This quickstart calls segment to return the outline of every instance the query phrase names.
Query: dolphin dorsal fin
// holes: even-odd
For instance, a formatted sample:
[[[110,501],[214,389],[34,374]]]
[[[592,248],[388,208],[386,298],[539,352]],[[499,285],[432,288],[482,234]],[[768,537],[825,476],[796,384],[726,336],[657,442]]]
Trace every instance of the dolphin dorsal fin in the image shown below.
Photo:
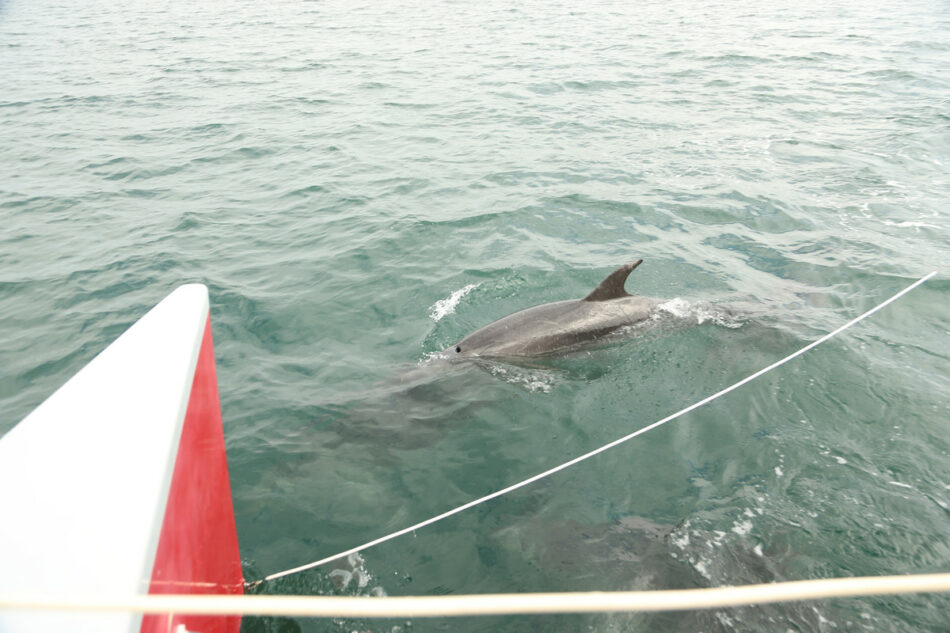
[[[582,300],[591,302],[598,301],[605,301],[632,295],[625,291],[624,286],[626,279],[633,270],[642,263],[642,259],[623,265],[614,271],[609,275],[588,295]]]

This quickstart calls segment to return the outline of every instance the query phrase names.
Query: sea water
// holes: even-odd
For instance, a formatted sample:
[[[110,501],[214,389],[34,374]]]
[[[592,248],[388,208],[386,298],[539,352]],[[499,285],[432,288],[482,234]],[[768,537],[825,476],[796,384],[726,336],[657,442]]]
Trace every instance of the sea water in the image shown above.
[[[292,1],[132,2],[8,0],[0,3],[0,434],[10,428],[162,297],[183,282],[208,284],[238,534],[248,580],[348,549],[523,479],[660,419],[780,359],[949,261],[950,6],[939,0],[852,2],[767,1],[424,2]],[[836,339],[712,404],[544,481],[357,555],[258,587],[266,593],[393,595],[685,588],[829,577],[947,571],[950,564],[950,282],[945,273]],[[920,595],[686,613],[396,621],[245,618],[245,631],[939,631],[948,629],[948,598]],[[490,321],[539,303],[584,296],[617,265],[643,257],[627,288],[663,301],[662,319],[590,349],[524,363],[438,363],[437,352]]]

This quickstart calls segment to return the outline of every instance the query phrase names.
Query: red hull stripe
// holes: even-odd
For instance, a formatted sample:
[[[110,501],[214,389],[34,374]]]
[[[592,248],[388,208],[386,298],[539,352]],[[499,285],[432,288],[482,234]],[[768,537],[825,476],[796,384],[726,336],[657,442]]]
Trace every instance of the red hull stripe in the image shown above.
[[[153,568],[149,593],[153,594],[174,593],[243,594],[243,578],[233,511],[216,375],[210,316],[205,327],[190,394]],[[241,617],[168,616],[144,616],[141,628],[142,633],[162,633],[185,630],[206,633],[239,633]]]

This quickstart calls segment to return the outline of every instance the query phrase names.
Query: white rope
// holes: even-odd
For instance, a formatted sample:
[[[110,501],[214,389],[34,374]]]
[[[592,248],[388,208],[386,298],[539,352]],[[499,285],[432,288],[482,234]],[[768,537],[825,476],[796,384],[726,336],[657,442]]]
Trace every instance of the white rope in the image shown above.
[[[65,597],[0,595],[0,609],[34,610],[132,612],[153,614],[236,615],[302,617],[373,618],[433,617],[491,615],[694,610],[749,606],[769,603],[880,595],[895,595],[913,593],[950,592],[950,573],[937,574],[825,579],[728,587],[678,590],[615,592],[496,594],[408,597],[346,597],[243,595],[143,595],[112,599],[76,595]]]
[[[269,575],[258,581],[247,584],[250,588],[263,582],[298,573],[364,550],[427,526],[545,478],[566,469],[693,411],[735,390],[807,352],[877,312],[919,286],[937,274],[940,270],[935,270],[868,311],[786,357],[725,388],[673,414],[598,448],[524,480],[484,496],[428,519],[358,546],[304,565]]]

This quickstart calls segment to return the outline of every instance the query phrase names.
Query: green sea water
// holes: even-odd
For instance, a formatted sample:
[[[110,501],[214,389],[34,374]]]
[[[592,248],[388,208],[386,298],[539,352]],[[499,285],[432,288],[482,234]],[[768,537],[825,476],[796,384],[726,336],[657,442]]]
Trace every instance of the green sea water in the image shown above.
[[[238,535],[248,580],[345,550],[504,487],[658,420],[785,356],[950,261],[950,5],[941,0],[849,2],[733,1],[457,2],[251,1],[85,3],[9,0],[0,3],[0,434],[8,430],[168,292],[186,281],[208,284]],[[950,571],[950,278],[946,272],[842,336],[716,402],[554,477],[361,554],[259,587],[266,593],[428,595],[500,592],[688,588],[840,576]],[[909,596],[688,613],[395,621],[245,618],[244,631],[948,631],[950,598]],[[432,356],[479,326],[533,304],[583,296],[617,265],[643,257],[627,289],[665,301],[661,320],[603,346],[529,364],[447,364]]]

